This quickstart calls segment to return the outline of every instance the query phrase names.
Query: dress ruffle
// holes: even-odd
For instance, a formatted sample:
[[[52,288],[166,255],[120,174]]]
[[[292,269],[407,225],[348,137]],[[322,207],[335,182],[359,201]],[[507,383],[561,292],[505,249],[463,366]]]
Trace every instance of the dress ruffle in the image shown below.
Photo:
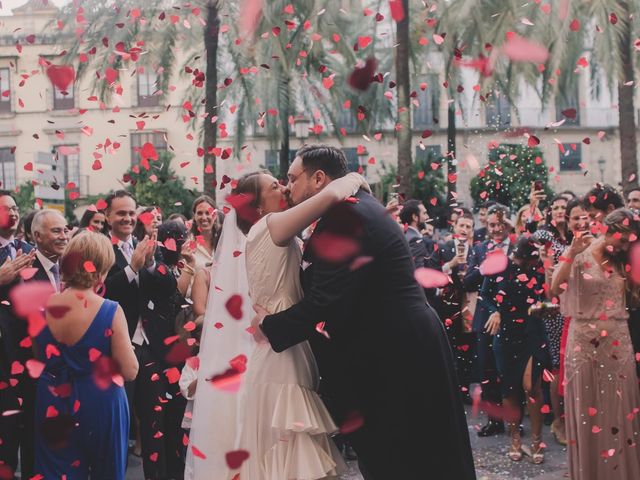
[[[295,384],[280,385],[274,384],[257,385],[263,396],[276,398],[275,407],[273,412],[271,426],[278,430],[315,435],[323,433],[331,435],[337,432],[338,428],[333,421],[324,404],[316,392]]]
[[[330,438],[338,429],[317,393],[299,385],[293,384],[258,383],[251,390],[251,398],[247,398],[247,412],[257,417],[245,419],[244,425],[250,432],[258,419],[271,418],[270,442],[266,444],[264,438],[258,439],[253,432],[242,437],[241,446],[257,457],[243,465],[240,478],[272,480],[312,480],[336,478],[338,474],[346,469],[339,452]],[[260,468],[260,472],[251,471],[255,468]]]

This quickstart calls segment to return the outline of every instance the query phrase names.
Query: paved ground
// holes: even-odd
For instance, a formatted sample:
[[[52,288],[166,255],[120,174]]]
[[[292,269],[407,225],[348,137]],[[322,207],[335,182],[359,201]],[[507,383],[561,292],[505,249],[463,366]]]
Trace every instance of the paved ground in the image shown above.
[[[545,463],[541,465],[534,465],[525,459],[517,464],[506,458],[509,443],[507,435],[500,435],[490,438],[479,438],[476,432],[486,419],[483,413],[476,418],[471,418],[471,408],[467,407],[468,422],[478,480],[560,480],[568,478],[566,463],[566,449],[555,442],[549,428],[545,426],[543,432],[543,440],[547,446]],[[130,466],[127,476],[127,480],[144,480],[140,459],[130,456]],[[341,480],[362,480],[355,463],[351,462],[347,473],[341,477]],[[525,428],[524,444],[530,443],[530,426],[527,417],[524,422]]]

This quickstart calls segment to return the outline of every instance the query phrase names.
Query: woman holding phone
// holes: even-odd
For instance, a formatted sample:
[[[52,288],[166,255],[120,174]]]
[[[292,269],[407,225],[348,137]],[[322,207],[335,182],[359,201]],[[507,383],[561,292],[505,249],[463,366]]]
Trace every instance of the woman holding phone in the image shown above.
[[[553,295],[561,291],[561,306],[564,313],[571,317],[566,348],[565,411],[569,459],[569,477],[576,480],[599,478],[618,479],[640,478],[640,460],[636,446],[640,439],[640,418],[636,410],[640,405],[640,394],[637,383],[633,350],[627,322],[626,293],[634,300],[640,299],[640,286],[634,282],[630,272],[626,269],[629,245],[640,233],[640,224],[637,217],[628,209],[617,209],[604,218],[605,234],[595,239],[587,230],[575,235],[554,273],[551,291]]]

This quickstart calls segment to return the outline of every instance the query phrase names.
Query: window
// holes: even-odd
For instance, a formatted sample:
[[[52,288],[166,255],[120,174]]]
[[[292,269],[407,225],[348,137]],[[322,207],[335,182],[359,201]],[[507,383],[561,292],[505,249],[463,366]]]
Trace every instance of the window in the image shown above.
[[[511,127],[511,104],[507,97],[499,92],[493,92],[493,94],[488,97],[485,104],[485,119],[487,127],[502,129]]]
[[[581,167],[580,165],[582,161],[581,154],[581,144],[577,143],[573,144],[569,143],[563,143],[559,149],[560,153],[560,172],[575,171],[580,171]]]
[[[167,152],[167,143],[165,139],[165,134],[160,132],[154,132],[150,133],[131,133],[131,166],[138,164],[140,159],[140,151],[143,145],[150,143],[154,146],[159,155],[163,152]]]
[[[337,117],[338,125],[337,125],[338,129],[343,128],[345,129],[347,134],[357,133],[358,124],[355,113],[350,109],[341,109],[338,114],[338,119]]]
[[[434,126],[438,121],[439,98],[438,79],[437,75],[429,75],[425,78],[427,86],[424,91],[420,88],[416,91],[417,99],[419,105],[413,112],[413,125],[414,129],[423,129]]]
[[[343,148],[342,150],[347,160],[347,164],[349,171],[353,172],[357,172],[360,166],[359,160],[357,152],[357,148]]]
[[[157,90],[157,85],[158,77],[156,73],[150,69],[146,69],[138,73],[137,78],[137,94],[138,106],[145,107],[154,107],[159,105],[159,96],[154,94]]]
[[[432,163],[438,163],[442,162],[442,148],[438,145],[425,145],[425,149],[419,148],[421,147],[416,147],[416,164],[423,163],[428,166]]]
[[[11,94],[10,85],[9,68],[0,68],[0,112],[11,112]]]
[[[517,144],[504,144],[500,144],[497,148],[493,148],[489,150],[488,157],[489,161],[496,162],[500,160],[505,155],[510,155],[519,149]]]
[[[16,169],[14,149],[12,148],[0,148],[0,188],[5,189],[14,189],[16,186]]]
[[[74,108],[74,88],[72,83],[65,92],[52,85],[54,91],[53,106],[53,110],[68,110]]]
[[[555,100],[556,110],[556,121],[565,120],[563,126],[571,125],[576,126],[580,126],[580,114],[579,101],[578,86],[576,85],[571,88],[563,89],[557,93]]]
[[[265,150],[265,168],[269,170],[274,176],[278,176],[279,170],[280,154],[280,150]],[[289,164],[291,164],[296,157],[297,149],[289,149]],[[287,173],[284,171],[283,176]]]
[[[62,169],[63,173],[64,187],[70,182],[74,183],[79,188],[80,178],[79,145],[60,145],[55,147],[55,151],[58,168]]]

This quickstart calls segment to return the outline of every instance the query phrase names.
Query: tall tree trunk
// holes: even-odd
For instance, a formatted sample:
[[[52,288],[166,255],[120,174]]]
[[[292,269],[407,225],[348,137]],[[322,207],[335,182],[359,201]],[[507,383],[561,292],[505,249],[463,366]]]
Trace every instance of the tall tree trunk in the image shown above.
[[[456,154],[456,130],[455,107],[454,101],[448,104],[447,146],[447,200],[447,204],[450,206],[457,203],[457,177]]]
[[[412,194],[411,168],[412,164],[412,132],[410,102],[409,44],[409,0],[402,0],[402,5],[404,12],[404,17],[397,24],[397,43],[395,60],[398,104],[398,122],[399,126],[397,148],[398,174],[400,178],[400,188],[399,193],[409,199]]]
[[[632,43],[630,9],[627,1],[620,2],[626,13],[622,26],[624,30],[623,34],[619,39],[620,56],[622,64],[622,78],[618,78],[618,98],[621,166],[622,184],[625,195],[633,188],[638,186],[638,170],[637,147],[634,96],[634,76]],[[631,85],[625,86],[629,81]]]
[[[204,157],[203,189],[205,194],[210,195],[215,201],[216,185],[216,157],[211,150],[216,146],[217,140],[217,125],[210,120],[216,115],[217,103],[217,61],[218,41],[220,25],[219,10],[218,0],[211,0],[207,6],[207,19],[204,31],[204,41],[206,56],[206,72],[205,89],[206,101],[205,110],[207,114],[204,123],[204,148],[205,152]]]
[[[280,96],[279,103],[279,112],[281,128],[281,144],[279,154],[279,171],[278,178],[282,181],[286,180],[289,166],[290,134],[290,126],[288,122],[290,111],[290,88],[288,72],[284,72],[283,83],[279,88],[278,95]]]

